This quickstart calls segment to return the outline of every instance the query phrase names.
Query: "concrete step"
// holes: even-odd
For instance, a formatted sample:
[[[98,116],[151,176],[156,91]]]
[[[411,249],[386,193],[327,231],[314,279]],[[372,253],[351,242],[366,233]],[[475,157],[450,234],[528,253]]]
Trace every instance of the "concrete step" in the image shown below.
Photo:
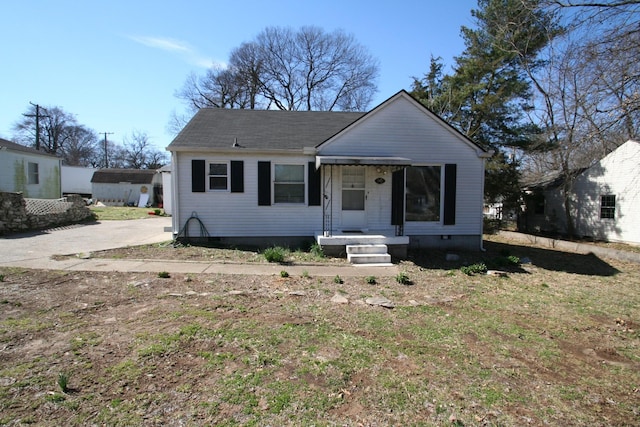
[[[369,254],[365,253],[363,254],[359,254],[347,253],[347,258],[350,263],[355,264],[387,264],[391,263],[391,257],[388,253],[380,254],[381,253]]]
[[[347,254],[386,254],[388,250],[387,245],[383,244],[359,244],[355,245],[346,245],[346,250]]]

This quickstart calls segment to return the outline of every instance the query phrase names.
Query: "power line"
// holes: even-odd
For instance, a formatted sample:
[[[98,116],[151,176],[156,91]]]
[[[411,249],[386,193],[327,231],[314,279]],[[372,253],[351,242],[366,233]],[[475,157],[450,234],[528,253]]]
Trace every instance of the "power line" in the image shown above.
[[[38,104],[35,104],[31,102],[28,102],[32,105],[36,107],[36,114],[22,114],[26,117],[35,117],[36,131],[35,146],[36,150],[40,150],[40,129],[39,124],[40,118],[44,118],[51,117],[48,115],[44,115],[40,114],[40,109],[42,108],[42,110],[46,111],[46,109],[42,107]]]

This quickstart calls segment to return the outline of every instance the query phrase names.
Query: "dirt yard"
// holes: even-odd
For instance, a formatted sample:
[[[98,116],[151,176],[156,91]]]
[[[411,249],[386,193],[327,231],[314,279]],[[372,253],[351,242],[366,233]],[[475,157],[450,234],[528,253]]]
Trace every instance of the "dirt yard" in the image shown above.
[[[399,264],[404,277],[318,278],[304,275],[293,277],[251,275],[251,263],[264,262],[257,253],[164,245],[108,251],[94,256],[160,259],[237,259],[247,263],[246,275],[171,275],[47,271],[1,268],[0,278],[0,425],[316,425],[320,426],[451,425],[479,426],[492,425],[640,425],[640,265],[526,246],[492,238],[484,254],[460,253],[460,261],[446,261],[444,252],[425,252]],[[480,264],[507,272],[507,276],[463,273]],[[297,254],[289,262],[305,262],[305,254]]]

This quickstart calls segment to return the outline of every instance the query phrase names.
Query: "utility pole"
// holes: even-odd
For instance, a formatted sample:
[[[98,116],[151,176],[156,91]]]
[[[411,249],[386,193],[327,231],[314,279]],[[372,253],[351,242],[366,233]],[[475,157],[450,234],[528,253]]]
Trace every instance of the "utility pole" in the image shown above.
[[[30,104],[36,107],[36,114],[22,114],[26,117],[35,117],[36,130],[35,145],[35,149],[39,151],[40,149],[40,133],[39,122],[40,118],[45,118],[51,116],[39,114],[41,113],[40,112],[41,107],[37,104],[30,102]],[[46,109],[42,108],[42,109],[46,111]]]
[[[104,133],[104,156],[105,168],[108,168],[108,150],[107,139],[107,135],[113,134],[113,132],[102,132],[103,135]]]

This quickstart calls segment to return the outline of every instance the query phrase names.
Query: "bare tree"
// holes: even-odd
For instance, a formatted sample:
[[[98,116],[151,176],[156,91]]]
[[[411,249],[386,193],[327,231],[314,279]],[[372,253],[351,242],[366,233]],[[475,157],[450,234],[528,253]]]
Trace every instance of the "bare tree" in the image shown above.
[[[78,124],[74,116],[64,111],[59,107],[48,107],[44,108],[31,104],[23,118],[14,124],[13,129],[15,133],[14,138],[18,143],[39,149],[50,154],[59,154],[66,142],[71,136],[71,129]]]
[[[149,138],[146,133],[138,131],[133,131],[130,138],[125,136],[123,147],[124,149],[124,159],[125,167],[137,169],[156,169],[166,164],[166,159],[164,153],[154,148]]]
[[[568,234],[574,235],[573,185],[579,172],[607,154],[628,139],[637,137],[640,124],[640,36],[638,10],[640,1],[618,1],[605,4],[590,2],[567,2],[553,1],[551,7],[557,7],[560,12],[573,11],[564,37],[556,39],[546,53],[545,66],[536,71],[528,70],[528,74],[534,84],[537,110],[531,116],[545,131],[537,146],[526,158],[527,173],[530,177],[554,171],[561,177],[565,219]]]
[[[203,78],[190,74],[182,89],[175,95],[187,102],[190,108],[200,108],[205,107],[267,109],[273,107],[284,110],[365,110],[375,93],[378,73],[378,63],[352,36],[340,31],[328,33],[317,27],[303,27],[295,32],[292,28],[268,27],[259,34],[254,41],[244,43],[232,51],[228,68],[211,68]]]
[[[80,125],[68,126],[66,131],[69,137],[59,153],[66,165],[77,166],[90,166],[98,150],[98,138],[96,133],[92,130]]]

